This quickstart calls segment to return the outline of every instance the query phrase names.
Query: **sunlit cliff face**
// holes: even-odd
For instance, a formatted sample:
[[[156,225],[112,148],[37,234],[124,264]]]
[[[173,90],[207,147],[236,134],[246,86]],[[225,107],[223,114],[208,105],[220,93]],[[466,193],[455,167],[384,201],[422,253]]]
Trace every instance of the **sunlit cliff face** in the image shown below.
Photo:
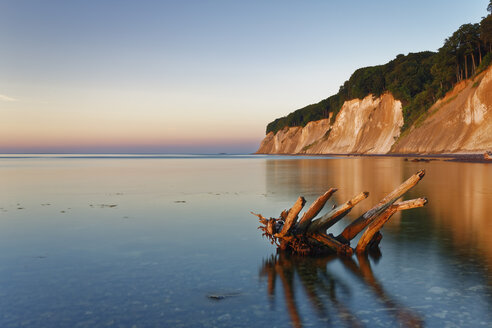
[[[376,98],[370,95],[363,99],[355,99],[345,102],[331,126],[328,119],[312,122],[304,127],[295,127],[285,128],[275,134],[269,133],[261,143],[257,153],[270,153],[344,154],[348,153],[365,154],[408,153],[430,153],[483,152],[492,148],[492,67],[472,80],[464,81],[460,83],[442,99],[437,101],[428,111],[427,115],[420,120],[400,137],[400,130],[403,125],[402,104],[388,93]]]
[[[474,80],[464,81],[459,84],[442,99],[429,109],[429,116],[420,124],[399,140],[391,151],[398,153],[420,153],[483,152],[489,150],[492,146],[492,67]]]
[[[261,144],[258,153],[305,153],[309,154],[330,153],[357,153],[380,154],[387,153],[400,133],[400,129],[403,124],[402,107],[401,102],[394,99],[392,95],[388,93],[378,97],[368,96],[363,99],[356,99],[345,102],[336,118],[334,123],[330,126],[330,119],[326,119],[308,123],[305,127],[292,127],[283,129],[275,134],[271,133],[267,135]]]
[[[257,153],[267,153],[284,154],[303,153],[308,152],[308,150],[313,144],[322,139],[331,127],[329,118],[317,121],[310,122],[304,127],[293,127],[281,130],[276,133],[270,132],[263,140]]]
[[[403,124],[402,107],[401,102],[394,99],[392,95],[388,93],[376,98],[370,95],[361,100],[357,99],[345,102],[336,118],[331,131],[327,140],[318,143],[306,151],[310,153],[357,153],[378,154],[387,153],[400,133],[400,129]]]

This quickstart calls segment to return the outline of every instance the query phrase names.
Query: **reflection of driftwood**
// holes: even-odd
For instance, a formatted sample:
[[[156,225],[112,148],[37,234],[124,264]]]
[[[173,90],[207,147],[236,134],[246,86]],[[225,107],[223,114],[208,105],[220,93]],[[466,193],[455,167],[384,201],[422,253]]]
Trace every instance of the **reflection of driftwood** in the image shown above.
[[[315,311],[319,317],[331,323],[332,319],[329,315],[335,313],[347,326],[354,327],[364,326],[347,302],[336,294],[341,292],[350,296],[353,291],[352,287],[327,269],[327,264],[338,257],[334,256],[309,258],[292,255],[281,251],[277,256],[273,256],[264,262],[259,276],[266,276],[268,283],[268,293],[271,297],[275,297],[275,281],[280,279],[288,312],[294,327],[302,327],[302,319],[296,301],[296,283],[300,282],[302,288]],[[351,258],[340,258],[346,269],[369,288],[383,305],[390,315],[394,315],[401,327],[423,327],[423,320],[419,315],[406,308],[391,298],[382,285],[373,274],[368,258],[362,254],[357,254],[358,263]]]
[[[341,255],[353,255],[353,250],[350,246],[350,241],[367,227],[355,250],[359,253],[363,253],[371,249],[377,249],[382,236],[380,230],[393,214],[400,210],[415,208],[424,206],[427,201],[425,197],[401,202],[396,202],[400,197],[418,183],[426,173],[422,170],[412,176],[385,197],[375,206],[347,226],[339,236],[327,235],[326,230],[343,218],[358,203],[368,197],[368,192],[362,192],[347,202],[334,208],[326,214],[315,220],[315,216],[322,210],[330,196],[338,190],[332,188],[317,199],[298,221],[298,216],[305,204],[305,198],[299,197],[292,208],[287,211],[283,211],[279,218],[272,218],[268,219],[259,214],[254,213],[262,225],[258,228],[264,231],[263,235],[270,239],[272,243],[276,244],[280,250],[306,255],[311,254],[335,253]]]

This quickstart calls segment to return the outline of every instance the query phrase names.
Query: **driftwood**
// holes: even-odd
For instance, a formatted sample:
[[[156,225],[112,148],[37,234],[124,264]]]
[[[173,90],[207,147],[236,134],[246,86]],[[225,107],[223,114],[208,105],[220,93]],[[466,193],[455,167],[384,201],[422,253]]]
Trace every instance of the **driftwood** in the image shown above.
[[[385,197],[376,205],[351,223],[336,237],[331,234],[327,234],[326,230],[342,219],[357,204],[368,197],[369,193],[363,192],[355,196],[350,200],[338,206],[319,218],[315,219],[328,200],[338,189],[332,188],[319,197],[302,216],[298,221],[299,214],[304,206],[306,201],[303,197],[299,197],[291,209],[283,211],[279,218],[272,218],[268,219],[259,214],[251,213],[258,217],[261,224],[260,228],[263,232],[263,236],[267,237],[272,243],[277,245],[279,250],[296,253],[301,255],[335,253],[339,255],[351,256],[355,250],[350,247],[350,241],[366,228],[355,249],[356,253],[363,253],[369,250],[377,250],[382,237],[380,230],[396,211],[422,207],[427,203],[427,198],[421,198],[398,202],[399,198],[418,183],[425,176],[425,171],[421,170],[412,176]]]
[[[488,151],[489,152],[485,152],[483,156],[485,160],[492,160],[492,152]]]

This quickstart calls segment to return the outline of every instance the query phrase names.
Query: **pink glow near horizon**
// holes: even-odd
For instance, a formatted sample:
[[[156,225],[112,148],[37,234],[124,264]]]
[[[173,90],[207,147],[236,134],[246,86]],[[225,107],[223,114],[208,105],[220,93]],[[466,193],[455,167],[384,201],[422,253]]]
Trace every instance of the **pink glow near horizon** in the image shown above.
[[[225,151],[230,152],[237,148],[239,152],[251,152],[255,151],[264,134],[261,125],[255,127],[248,123],[241,122],[225,124],[220,122],[180,122],[173,124],[163,118],[161,113],[156,114],[154,118],[146,115],[139,116],[135,114],[107,112],[98,114],[91,113],[89,117],[81,117],[80,112],[74,113],[61,113],[48,109],[41,115],[35,112],[29,117],[20,109],[15,111],[5,112],[0,123],[0,153],[39,152],[77,151],[90,152],[91,150],[112,152],[122,149],[128,152],[138,152],[155,151],[159,152],[176,151],[182,148],[183,152],[192,151],[217,152]]]
[[[89,143],[85,141],[73,142],[62,142],[62,141],[46,143],[40,142],[34,142],[16,143],[8,145],[0,144],[0,153],[62,153],[71,152],[75,153],[80,152],[84,153],[99,152],[106,152],[110,153],[119,152],[139,153],[152,152],[166,153],[170,152],[201,153],[229,152],[238,153],[250,153],[256,151],[260,142],[258,139],[248,140],[240,140],[239,139],[226,141],[220,140],[199,140],[193,141],[167,142],[163,141],[145,142],[126,141],[114,142],[103,141]]]
[[[66,134],[50,135],[28,135],[18,138],[6,137],[5,135],[0,137],[0,153],[25,153],[48,152],[120,152],[202,152],[206,153],[211,152],[229,152],[248,153],[256,151],[262,137],[251,138],[238,136],[228,138],[213,136],[187,136],[183,138],[147,137],[143,135],[114,135],[110,136],[96,135],[83,136]]]

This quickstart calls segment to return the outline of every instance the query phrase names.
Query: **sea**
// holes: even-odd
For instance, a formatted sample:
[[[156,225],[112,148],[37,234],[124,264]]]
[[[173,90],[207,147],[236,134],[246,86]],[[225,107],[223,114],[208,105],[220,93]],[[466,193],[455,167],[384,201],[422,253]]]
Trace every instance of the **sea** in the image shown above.
[[[454,162],[445,160],[413,161],[403,157],[220,155],[0,155],[0,327],[416,327],[492,327],[492,164]],[[337,235],[350,222],[379,202],[384,196],[421,168],[426,172],[425,178],[402,198],[428,197],[426,207],[396,213],[384,227],[379,253],[343,258],[334,256],[300,257],[277,253],[276,247],[260,234],[258,218],[250,212],[277,218],[282,210],[290,208],[299,196],[305,196],[308,205],[332,186],[338,189],[320,214],[364,191],[370,195],[329,231]]]

